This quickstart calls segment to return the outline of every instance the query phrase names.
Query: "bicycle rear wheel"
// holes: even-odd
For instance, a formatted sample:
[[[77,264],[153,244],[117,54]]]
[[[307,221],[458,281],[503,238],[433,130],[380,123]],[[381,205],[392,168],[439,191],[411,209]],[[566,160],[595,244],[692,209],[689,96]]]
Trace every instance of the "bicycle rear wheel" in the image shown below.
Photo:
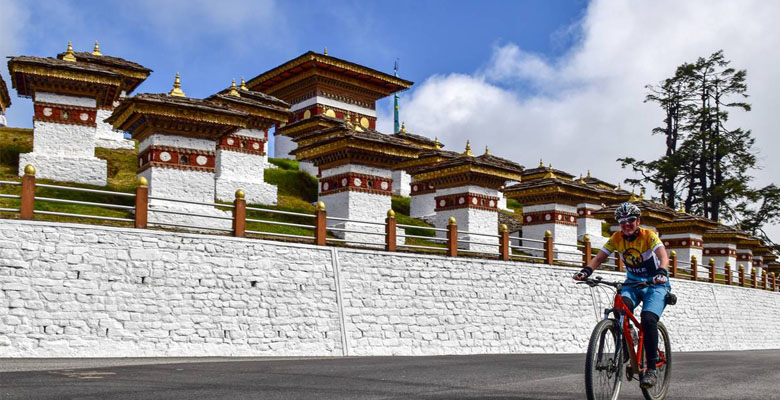
[[[587,400],[617,400],[620,391],[622,379],[622,355],[618,346],[619,334],[618,323],[612,319],[606,319],[599,322],[593,330],[589,343],[586,358],[585,383]]]
[[[658,380],[655,386],[648,389],[641,389],[646,400],[662,400],[667,394],[671,378],[672,357],[670,341],[668,333],[663,323],[658,322],[658,346],[659,352],[658,361],[661,365],[657,367]]]

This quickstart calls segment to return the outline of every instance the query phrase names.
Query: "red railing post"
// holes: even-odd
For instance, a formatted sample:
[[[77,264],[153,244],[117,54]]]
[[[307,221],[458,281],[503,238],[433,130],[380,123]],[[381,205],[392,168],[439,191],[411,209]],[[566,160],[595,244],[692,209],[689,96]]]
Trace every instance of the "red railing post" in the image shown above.
[[[770,274],[770,278],[772,285],[773,289],[771,290],[775,291],[778,291],[778,279],[773,271]]]
[[[499,228],[499,256],[500,260],[507,261],[509,260],[510,250],[509,239],[509,235],[508,228],[506,224],[501,224]]]
[[[673,278],[677,278],[678,270],[678,265],[677,254],[675,250],[670,251],[670,276]]]
[[[738,274],[739,286],[744,287],[745,287],[745,273],[744,266],[743,264],[739,264],[738,269]]]
[[[768,278],[766,270],[764,270],[766,269],[762,270],[762,283],[763,285],[762,287],[765,291],[768,287]]]
[[[148,180],[144,177],[139,177],[137,183],[135,205],[135,228],[146,229],[148,222]]]
[[[386,224],[385,228],[386,237],[385,250],[390,252],[396,251],[397,243],[397,234],[396,227],[397,225],[394,211],[391,208],[387,213]]]
[[[583,257],[583,261],[584,267],[588,265],[592,258],[592,246],[591,244],[589,235],[585,234],[583,238],[584,248]]]
[[[245,194],[243,190],[239,189],[235,192],[234,208],[233,211],[233,231],[235,237],[244,237],[246,229],[246,205]]]
[[[553,264],[553,239],[551,231],[547,230],[545,233],[544,242],[544,253],[545,263],[551,265]]]
[[[315,238],[315,244],[323,246],[326,245],[326,219],[325,203],[320,200],[317,204],[317,209],[315,212],[315,230],[314,234]]]
[[[698,277],[698,266],[697,259],[695,255],[691,255],[691,280],[696,281],[697,281]]]
[[[758,280],[757,275],[757,271],[755,267],[754,266],[751,270],[751,284],[752,288],[757,288],[757,282]]]
[[[715,283],[716,281],[716,273],[715,262],[714,258],[710,258],[708,263],[709,267],[709,279],[710,283]]]
[[[447,256],[457,257],[458,253],[458,240],[457,223],[455,217],[450,217],[448,221],[447,232]]]
[[[733,278],[730,261],[726,261],[725,264],[726,284],[728,285],[732,285],[732,280]]]
[[[20,209],[20,219],[32,220],[34,215],[35,191],[35,175],[36,171],[34,166],[29,164],[25,166],[24,173],[22,180],[21,202]]]

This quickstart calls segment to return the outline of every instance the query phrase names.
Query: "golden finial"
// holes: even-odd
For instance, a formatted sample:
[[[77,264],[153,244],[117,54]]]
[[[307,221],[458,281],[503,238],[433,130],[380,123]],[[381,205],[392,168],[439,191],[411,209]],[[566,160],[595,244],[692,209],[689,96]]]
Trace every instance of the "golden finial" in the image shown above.
[[[491,156],[489,155],[493,155],[489,152],[489,149],[487,145],[485,147],[485,151],[484,155]]]
[[[462,155],[471,156],[469,157],[474,157],[474,155],[472,151],[471,150],[470,142],[471,141],[467,140],[466,147],[464,153],[462,153]]]
[[[590,170],[588,168],[587,173],[587,174],[586,178],[590,178],[588,179],[592,178]]]
[[[552,236],[552,232],[550,230],[546,230],[545,233],[545,237],[550,237]]]
[[[557,178],[556,174],[553,172],[553,168],[551,164],[548,167],[548,171],[546,175],[543,177],[546,179],[550,179]]]
[[[100,51],[98,42],[96,39],[94,47],[92,54],[96,56],[102,56],[102,54]]]
[[[697,260],[697,258],[695,254],[693,255],[691,255],[691,260],[693,261]]]
[[[618,192],[619,191],[622,190],[621,185],[621,183],[619,183],[617,187]]]
[[[672,257],[676,257],[677,254],[675,250],[673,250],[670,252],[670,256]]]
[[[442,147],[440,142],[438,141],[438,137],[435,137],[434,145],[436,149],[441,149]]]
[[[686,212],[685,211],[683,205],[684,204],[680,204],[680,206],[677,212],[678,214],[682,214]]]
[[[245,198],[245,193],[242,189],[238,189],[235,193],[235,198],[239,200],[240,200]]]
[[[141,176],[143,177],[139,177],[138,182],[138,187],[142,187],[143,188],[148,187],[148,181],[145,177]]]
[[[354,126],[351,121],[351,118],[349,114],[345,114],[344,119],[346,126],[351,129],[355,127]]]
[[[636,189],[632,187],[631,195],[630,196],[629,201],[632,202],[639,200],[641,199],[636,195],[635,190]]]
[[[745,268],[743,264],[739,264],[739,270],[744,270]]]
[[[389,211],[388,209],[387,216],[389,218],[395,218],[395,211],[391,209]]]
[[[173,88],[168,94],[169,96],[182,97],[186,97],[185,93],[181,90],[180,76],[178,72],[177,72],[175,76],[175,79],[173,84]]]
[[[541,159],[540,159],[538,168],[544,168],[543,160]]]
[[[64,61],[75,62],[77,61],[75,55],[74,56],[72,45],[70,40],[67,47],[66,53],[62,58]]]
[[[589,234],[585,234],[583,237],[583,241],[586,242],[590,242],[590,236]]]
[[[448,224],[451,225],[456,225],[456,221],[455,217],[450,217],[448,221]]]
[[[24,171],[25,175],[30,175],[34,176],[36,172],[36,170],[34,166],[30,164],[27,164],[25,167]]]
[[[323,53],[326,57],[328,54],[327,47],[324,48],[324,53]]]
[[[321,201],[320,200],[317,204],[317,210],[321,211],[325,211],[326,207],[325,203]]]
[[[229,93],[227,93],[231,96],[240,97],[240,95],[238,91],[236,86],[235,79],[233,79],[231,84]]]
[[[505,224],[501,224],[499,228],[499,231],[503,233],[508,231],[508,226]]]
[[[245,82],[244,78],[242,76],[240,86],[241,91],[242,90],[249,90],[246,85]]]
[[[641,188],[640,189],[639,199],[642,200],[644,199],[645,192],[645,188],[643,187]]]
[[[582,174],[580,172],[580,176],[578,181],[580,182],[578,183],[584,184],[585,182]]]
[[[403,120],[402,125],[399,132],[406,132],[405,124],[405,120],[404,122]]]

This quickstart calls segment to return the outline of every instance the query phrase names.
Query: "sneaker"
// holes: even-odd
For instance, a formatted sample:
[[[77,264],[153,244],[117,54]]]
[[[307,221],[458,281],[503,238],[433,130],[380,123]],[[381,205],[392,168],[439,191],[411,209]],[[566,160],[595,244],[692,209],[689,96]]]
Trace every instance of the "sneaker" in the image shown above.
[[[640,382],[640,386],[644,389],[648,389],[654,386],[657,382],[657,373],[655,369],[648,369],[643,375]]]

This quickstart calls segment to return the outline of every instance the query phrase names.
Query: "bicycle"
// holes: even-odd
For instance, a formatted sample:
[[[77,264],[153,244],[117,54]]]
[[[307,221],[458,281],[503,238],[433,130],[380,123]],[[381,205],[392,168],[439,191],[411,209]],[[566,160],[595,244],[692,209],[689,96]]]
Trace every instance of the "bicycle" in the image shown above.
[[[639,381],[646,370],[643,348],[644,332],[640,323],[623,301],[619,291],[625,286],[647,287],[652,284],[646,282],[628,283],[603,281],[601,277],[581,281],[592,288],[601,285],[611,286],[616,289],[613,307],[604,310],[604,319],[597,324],[590,337],[587,353],[585,377],[586,395],[589,400],[602,399],[617,400],[620,391],[624,363],[627,377],[629,381],[636,375]],[[663,323],[658,321],[658,355],[656,367],[658,375],[658,381],[656,385],[648,389],[640,387],[645,398],[649,400],[659,400],[665,398],[669,387],[671,375],[671,347],[668,333]],[[632,322],[638,329],[638,335],[633,332]],[[613,314],[617,319],[609,317]]]

